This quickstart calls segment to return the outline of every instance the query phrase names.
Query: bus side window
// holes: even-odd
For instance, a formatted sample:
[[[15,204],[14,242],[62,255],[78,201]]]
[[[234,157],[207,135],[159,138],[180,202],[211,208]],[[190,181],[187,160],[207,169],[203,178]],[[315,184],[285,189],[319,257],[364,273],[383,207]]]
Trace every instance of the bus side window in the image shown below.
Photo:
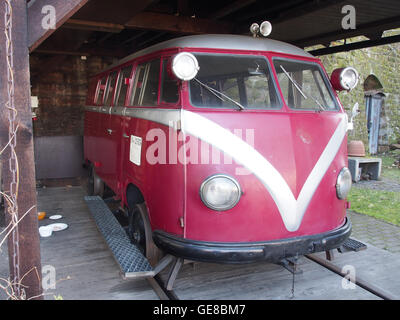
[[[144,80],[145,83],[142,89],[144,91],[141,103],[140,105],[149,106],[153,106],[157,105],[158,99],[159,80],[160,72],[160,59],[156,59],[158,60],[154,60],[147,64],[147,69],[146,76]]]
[[[129,85],[130,77],[132,72],[133,66],[130,66],[123,68],[119,76],[117,86],[117,91],[114,105],[118,106],[122,106],[125,105],[125,101]]]
[[[169,59],[168,58],[164,59],[163,58],[163,63],[161,89],[161,103],[177,103],[179,100],[179,91],[178,82],[176,78],[173,78],[169,75],[168,70],[168,65]]]
[[[118,73],[118,71],[115,71],[111,73],[108,79],[106,91],[105,96],[105,101],[104,105],[107,106],[111,106],[111,104],[114,94],[115,84]]]
[[[105,93],[105,88],[107,80],[107,76],[104,76],[100,81],[99,79],[98,85],[97,92],[95,100],[95,104],[97,105],[101,105],[103,101],[104,91]]]
[[[142,65],[138,65],[136,71],[134,81],[132,88],[131,100],[129,104],[130,105],[136,106],[140,105],[142,90],[144,76],[146,69],[146,64],[140,64]]]

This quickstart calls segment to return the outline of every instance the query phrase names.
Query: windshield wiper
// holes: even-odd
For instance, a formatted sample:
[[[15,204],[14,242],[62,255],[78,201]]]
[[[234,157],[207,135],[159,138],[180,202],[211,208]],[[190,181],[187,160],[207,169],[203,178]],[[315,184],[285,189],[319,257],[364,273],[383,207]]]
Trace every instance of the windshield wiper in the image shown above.
[[[226,102],[225,101],[222,97],[223,97],[234,103],[234,104],[240,108],[240,110],[244,110],[245,109],[243,105],[242,105],[238,102],[234,100],[228,96],[213,88],[205,84],[196,78],[194,78],[194,80],[207,89],[222,101]]]
[[[308,98],[300,88],[300,87],[297,83],[284,68],[281,64],[280,67],[285,74],[295,87],[307,101]],[[317,104],[321,109],[321,110],[325,111],[325,109],[317,99],[310,95],[310,96]]]

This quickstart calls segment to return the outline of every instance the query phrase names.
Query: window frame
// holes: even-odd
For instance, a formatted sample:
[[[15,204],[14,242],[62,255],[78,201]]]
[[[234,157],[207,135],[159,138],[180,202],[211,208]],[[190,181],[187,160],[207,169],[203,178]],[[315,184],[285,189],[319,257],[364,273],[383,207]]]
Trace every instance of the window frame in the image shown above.
[[[108,80],[108,74],[107,74],[100,76],[98,79],[96,91],[95,96],[93,101],[95,106],[103,106],[104,99],[105,95],[106,88]],[[105,87],[100,101],[97,101],[99,97],[100,89],[101,91],[102,81],[105,77],[106,80],[104,85]]]
[[[319,63],[315,61],[304,60],[293,57],[293,58],[277,56],[271,57],[272,63],[276,77],[276,81],[278,86],[284,102],[286,106],[289,110],[299,112],[306,111],[317,112],[315,111],[332,112],[341,112],[341,106],[339,105],[328,77],[327,76],[325,71]],[[316,66],[321,76],[322,80],[325,84],[327,90],[335,106],[335,109],[328,109],[322,110],[318,108],[292,108],[286,100],[279,82],[278,75],[274,62],[276,60],[295,62]],[[289,82],[291,81],[286,77]],[[314,74],[313,76],[314,80],[315,80]],[[318,87],[318,83],[316,82],[316,83]]]
[[[103,102],[102,104],[106,107],[111,107],[114,105],[114,101],[116,89],[116,87],[120,72],[120,69],[114,69],[116,70],[111,70],[108,75],[107,80],[106,87],[103,96]],[[110,86],[110,82],[112,77],[115,72],[115,74],[114,85],[111,98],[110,103],[109,105],[106,105],[106,103],[109,97],[110,91],[109,93]]]
[[[128,101],[127,106],[131,107],[135,107],[139,108],[142,107],[146,108],[157,107],[161,104],[159,103],[160,93],[160,82],[161,66],[162,58],[159,56],[154,56],[145,60],[137,61],[134,65],[134,69],[132,73],[131,79],[131,85],[129,89],[129,96],[127,97]],[[147,83],[151,63],[159,59],[158,85],[157,88],[157,100],[155,105],[143,105],[143,99]],[[137,75],[139,70],[144,65],[144,73],[142,82],[144,86],[142,84],[141,90],[139,96],[138,104],[133,104],[136,93],[138,79]]]
[[[172,59],[172,55],[164,55],[162,56],[161,57],[160,72],[159,93],[159,98],[158,105],[162,106],[173,107],[179,106],[181,103],[181,86],[182,82],[178,79],[176,80],[177,84],[178,98],[177,102],[171,103],[162,101],[162,95],[164,75],[164,60],[167,68],[168,68],[168,64],[171,60]]]
[[[251,107],[253,108],[245,107],[243,111],[281,111],[284,105],[282,99],[279,89],[280,89],[276,81],[273,67],[270,62],[267,56],[263,54],[251,53],[238,53],[216,52],[210,52],[194,51],[190,52],[195,55],[222,56],[229,56],[242,57],[249,58],[247,57],[262,58],[266,63],[266,64],[270,78],[269,82],[273,84],[277,101],[277,105],[274,107]],[[237,110],[233,107],[224,107],[198,106],[193,103],[192,99],[191,90],[191,85],[189,80],[188,83],[188,97],[190,106],[196,108],[215,110],[221,110],[225,111],[232,110]],[[239,82],[238,80],[238,89],[241,90]],[[246,87],[242,89],[246,91]],[[272,88],[268,88],[269,91]]]
[[[116,84],[116,88],[113,100],[113,106],[119,107],[123,107],[126,106],[127,100],[129,98],[130,90],[132,83],[132,79],[135,67],[134,64],[130,63],[130,64],[123,65],[119,68],[119,72]],[[130,83],[127,86],[125,97],[123,101],[122,105],[118,105],[117,103],[119,99],[121,92],[122,86],[122,82],[120,82],[120,78],[121,78],[123,74],[123,70],[129,68],[131,68],[129,75],[126,79],[130,79]],[[121,80],[124,81],[124,79]]]

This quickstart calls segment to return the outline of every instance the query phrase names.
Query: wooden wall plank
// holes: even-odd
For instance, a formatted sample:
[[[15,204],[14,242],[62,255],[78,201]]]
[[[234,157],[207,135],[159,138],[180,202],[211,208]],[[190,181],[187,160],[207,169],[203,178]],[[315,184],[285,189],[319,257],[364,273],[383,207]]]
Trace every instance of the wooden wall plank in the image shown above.
[[[37,212],[36,207],[29,211],[31,207],[36,205],[36,190],[32,127],[32,117],[30,95],[29,53],[27,45],[27,22],[26,1],[10,1],[12,8],[12,30],[11,34],[13,53],[13,71],[15,108],[17,112],[15,122],[18,127],[15,152],[18,160],[19,176],[18,192],[13,191],[17,196],[18,214],[18,234],[16,234],[16,241],[12,241],[12,237],[8,238],[9,259],[10,267],[10,278],[18,282],[22,279],[21,283],[26,293],[26,298],[31,298],[40,295],[42,291],[41,282],[41,267]],[[8,118],[9,110],[5,108],[8,100],[7,87],[7,63],[6,50],[0,50],[0,81],[1,85],[0,96],[0,112],[2,121],[0,127],[0,145],[5,146],[8,141]],[[3,182],[2,189],[9,193],[12,177],[9,169],[10,148],[7,148],[1,159],[3,163]],[[6,41],[4,16],[5,0],[0,7],[0,48],[6,48]],[[10,215],[6,214],[7,226],[10,221]],[[17,260],[13,262],[13,256],[20,256]],[[27,211],[28,213],[25,217],[21,219]],[[14,282],[14,288],[19,287]],[[18,242],[18,246],[13,245]]]

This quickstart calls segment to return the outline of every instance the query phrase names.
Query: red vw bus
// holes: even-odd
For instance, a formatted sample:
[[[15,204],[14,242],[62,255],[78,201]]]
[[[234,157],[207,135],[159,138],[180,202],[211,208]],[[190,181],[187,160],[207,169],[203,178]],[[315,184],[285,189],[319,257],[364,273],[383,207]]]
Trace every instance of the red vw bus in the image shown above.
[[[352,225],[346,217],[346,198],[351,186],[351,176],[347,166],[347,139],[348,119],[335,91],[354,88],[359,77],[354,69],[346,68],[333,72],[331,82],[319,59],[292,45],[270,39],[235,35],[202,35],[184,37],[163,42],[129,56],[94,77],[90,84],[85,115],[84,155],[90,168],[89,193],[101,195],[106,184],[127,209],[129,217],[129,232],[133,242],[143,249],[151,262],[160,251],[191,260],[227,263],[242,263],[256,261],[278,262],[285,258],[339,247],[350,235]]]

